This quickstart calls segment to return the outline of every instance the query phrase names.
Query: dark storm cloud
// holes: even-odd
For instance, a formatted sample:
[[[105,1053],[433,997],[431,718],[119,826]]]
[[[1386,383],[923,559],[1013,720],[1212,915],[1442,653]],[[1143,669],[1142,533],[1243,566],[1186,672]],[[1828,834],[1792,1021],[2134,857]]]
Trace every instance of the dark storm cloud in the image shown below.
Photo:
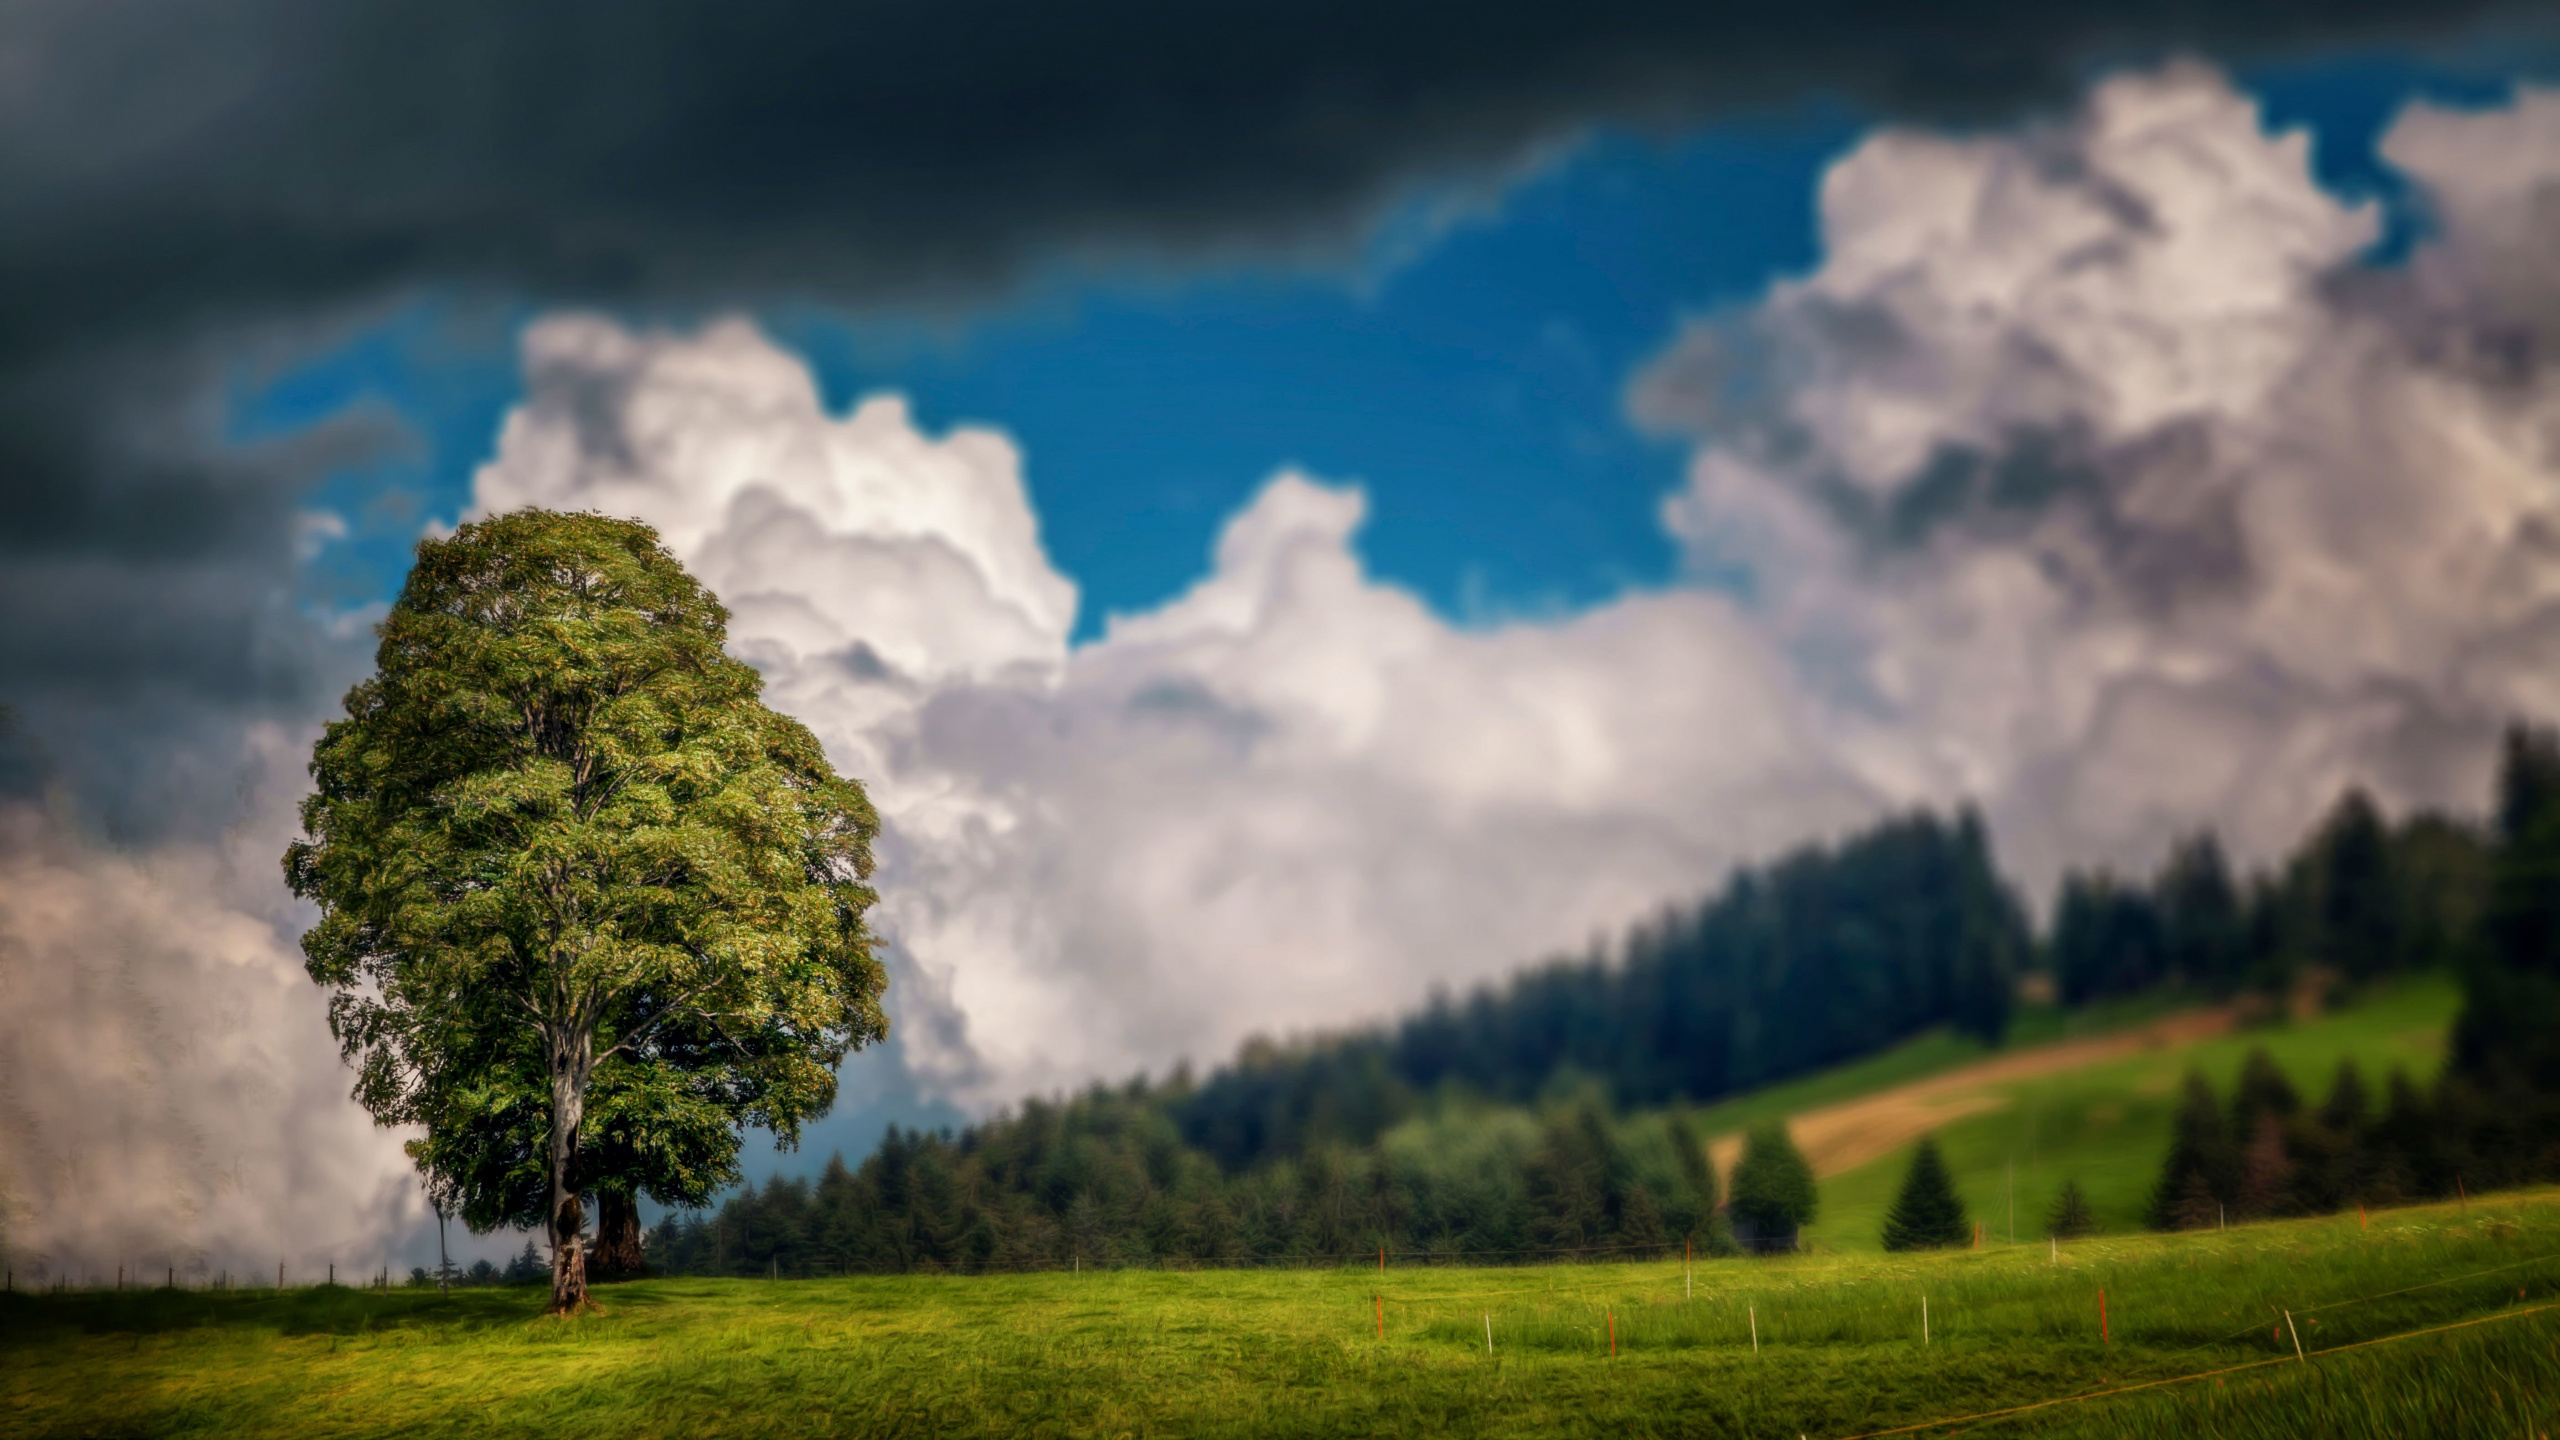
[[[535,3],[500,0],[108,0],[22,7],[1,23],[2,333],[21,348],[194,314],[331,297],[423,276],[595,299],[685,292],[729,301],[743,285],[850,294],[987,282],[1054,244],[1260,244],[1327,235],[1415,170],[1499,161],[1554,130],[1596,117],[1669,120],[1831,91],[1901,116],[1987,115],[2053,95],[2091,58],[2191,46],[2227,52],[2412,29],[2406,0],[2080,5],[2002,0],[1919,7],[1887,0],[1768,4],[1097,3]],[[2430,28],[2485,16],[2488,0],[2428,6]]]
[[[308,715],[348,652],[295,609],[292,510],[311,457],[225,455],[208,398],[241,337],[344,316],[420,286],[539,303],[967,302],[1050,255],[1270,253],[1338,242],[1398,184],[1423,174],[1489,173],[1543,138],[1596,118],[1667,124],[1825,91],[1902,116],[1992,115],[2058,93],[2078,66],[2178,45],[2231,53],[2381,36],[2415,27],[2402,0],[2083,5],[2001,0],[1923,7],[1887,0],[1771,4],[987,3],[523,3],[519,0],[86,0],[0,8],[0,595],[16,638],[0,643],[0,689],[58,749],[116,747],[118,697],[154,694],[156,745],[189,708]],[[2466,0],[2429,8],[2428,28],[2483,22],[2497,6]]]

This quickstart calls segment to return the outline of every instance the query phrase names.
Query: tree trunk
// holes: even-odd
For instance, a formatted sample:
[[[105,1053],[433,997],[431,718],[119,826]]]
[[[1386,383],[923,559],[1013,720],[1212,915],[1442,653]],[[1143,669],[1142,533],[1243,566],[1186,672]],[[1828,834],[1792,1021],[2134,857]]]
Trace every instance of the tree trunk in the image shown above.
[[[590,1260],[590,1274],[597,1279],[639,1278],[644,1272],[642,1230],[636,1196],[609,1191],[598,1192],[598,1229]]]
[[[583,1244],[584,1212],[576,1187],[577,1138],[583,1122],[583,1101],[592,1069],[593,1036],[580,1027],[572,1033],[555,1033],[552,1049],[552,1110],[548,1157],[551,1184],[550,1233],[552,1248],[552,1315],[573,1314],[587,1303],[586,1265]]]

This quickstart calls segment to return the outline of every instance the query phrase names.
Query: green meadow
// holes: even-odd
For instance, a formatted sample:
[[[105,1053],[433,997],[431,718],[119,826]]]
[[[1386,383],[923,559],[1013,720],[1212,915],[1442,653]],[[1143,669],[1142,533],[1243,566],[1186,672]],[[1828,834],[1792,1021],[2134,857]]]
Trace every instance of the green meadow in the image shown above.
[[[1992,1237],[2006,1239],[2013,1212],[2019,1240],[2041,1235],[2045,1216],[2065,1179],[2077,1179],[2110,1233],[2137,1232],[2168,1146],[2178,1087],[2188,1067],[2199,1069],[2226,1100],[2247,1052],[2264,1047],[2311,1106],[2325,1096],[2341,1059],[2354,1059],[2377,1106],[2389,1071],[2398,1066],[2423,1086],[2443,1064],[2447,1034],[2462,1001],[2456,980],[2440,972],[2410,977],[2343,1009],[2309,1020],[2254,1025],[2208,1039],[1951,1092],[1956,1101],[1978,1095],[1985,1107],[1933,1129],[1970,1210]],[[1888,1090],[2000,1054],[1941,1031],[1872,1058],[1696,1112],[1701,1133],[1715,1134]],[[1910,1160],[1908,1143],[1862,1166],[1822,1178],[1820,1215],[1803,1233],[1808,1245],[1823,1251],[1879,1253],[1882,1218]],[[2051,1011],[2028,1012],[2011,1038],[2009,1050],[2101,1035],[2161,1016],[2156,1003],[2068,1018]]]
[[[538,1291],[85,1292],[0,1298],[0,1433],[14,1435],[1202,1436],[1329,1435],[1854,1436],[1924,1424],[1928,1433],[2226,1436],[2519,1436],[2560,1431],[2560,1200],[2560,1198],[2542,1190],[2445,1205],[2173,1235],[2129,1235],[1907,1257],[1818,1254],[1782,1260],[1490,1268],[1102,1272],[791,1281],[663,1280],[602,1287],[602,1312],[566,1322],[542,1318]]]

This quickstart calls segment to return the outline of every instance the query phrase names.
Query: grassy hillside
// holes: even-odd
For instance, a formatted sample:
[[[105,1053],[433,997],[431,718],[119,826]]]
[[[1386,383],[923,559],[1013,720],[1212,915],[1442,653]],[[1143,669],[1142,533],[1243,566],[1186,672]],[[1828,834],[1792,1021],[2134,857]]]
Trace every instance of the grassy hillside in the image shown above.
[[[1889,1259],[1839,1255],[1701,1263],[1690,1286],[1679,1264],[1244,1272],[1174,1271],[797,1281],[677,1280],[604,1287],[605,1314],[565,1323],[539,1318],[539,1292],[172,1292],[0,1297],[0,1435],[845,1435],[1331,1435],[1850,1436],[2030,1404],[1988,1433],[2166,1436],[2503,1436],[2560,1430],[2560,1213],[2560,1193],[2543,1192],[2384,1213],[2366,1231],[2353,1215],[2175,1236],[2143,1236]]]
[[[2029,1076],[1938,1090],[1929,1100],[1947,1112],[1979,1107],[1934,1127],[1970,1211],[1995,1236],[2006,1237],[2011,1211],[2008,1187],[2014,1166],[2015,1230],[2021,1241],[2041,1234],[2043,1218],[2065,1179],[2077,1178],[2110,1232],[2136,1231],[2167,1148],[2176,1087],[2188,1067],[2199,1068],[2225,1096],[2245,1054],[2263,1045],[2311,1104],[2324,1095],[2340,1060],[2353,1057],[2376,1095],[2390,1067],[2401,1066],[2423,1083],[2442,1065],[2446,1036],[2461,1001],[2458,986],[2447,976],[2409,979],[2348,1009],[2312,1020],[2251,1027]],[[1929,1047],[1958,1048],[1940,1037],[1847,1069],[1737,1100],[1700,1116],[1702,1128],[1727,1131],[1774,1115],[1796,1115],[1956,1069],[1961,1060],[1923,1070],[1909,1063]],[[1876,1252],[1883,1215],[1909,1161],[1910,1141],[1872,1160],[1822,1180],[1822,1210],[1806,1239],[1821,1250]],[[2032,1050],[2035,1039],[2023,1035],[2012,1051]],[[1863,1077],[1870,1082],[1853,1090],[1845,1084]]]

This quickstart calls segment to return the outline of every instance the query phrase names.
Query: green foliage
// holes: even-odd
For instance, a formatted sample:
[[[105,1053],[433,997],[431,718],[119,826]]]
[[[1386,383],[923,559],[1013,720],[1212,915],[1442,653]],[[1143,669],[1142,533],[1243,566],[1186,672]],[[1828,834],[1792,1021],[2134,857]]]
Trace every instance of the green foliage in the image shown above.
[[[1882,1245],[1887,1252],[1945,1248],[1967,1245],[1972,1239],[1972,1229],[1950,1174],[1933,1137],[1924,1137],[1917,1147],[1899,1195],[1887,1215],[1882,1232]]]
[[[2099,1233],[2101,1227],[2085,1193],[2076,1179],[2066,1179],[2054,1202],[2045,1226],[2046,1234],[2056,1239],[2080,1239]]]
[[[384,1124],[424,1128],[410,1148],[436,1195],[476,1229],[544,1223],[575,1246],[575,1195],[601,1187],[643,1191],[667,1204],[696,1204],[735,1179],[739,1126],[766,1126],[785,1141],[830,1104],[842,1055],[884,1034],[883,973],[863,925],[875,818],[859,786],[834,774],[807,729],[761,704],[756,672],[722,652],[726,613],[641,524],[523,510],[426,543],[380,633],[376,674],[354,688],[315,749],[302,840],[285,854],[287,882],[322,911],[303,943],[312,979],[331,991],[331,1026],[358,1075],[354,1095]]]
[[[1731,1177],[1729,1210],[1737,1222],[1748,1222],[1762,1233],[1792,1232],[1813,1220],[1818,1210],[1818,1195],[1810,1166],[1780,1121],[1753,1129],[1745,1139],[1744,1149]]]
[[[2540,1112],[2549,1107],[2522,1097],[2560,1095],[2560,731],[2517,727],[2508,734],[2499,786],[2496,847],[2481,927],[2481,953],[2470,977],[2470,1000],[2455,1030],[2455,1070]]]
[[[2203,1075],[2191,1069],[2185,1077],[2182,1102],[2173,1123],[2171,1149],[2151,1206],[2150,1222],[2155,1229],[2196,1228],[2198,1224],[2197,1197],[2224,1205],[2236,1199],[2239,1186],[2239,1156],[2228,1129],[2224,1112]]]

